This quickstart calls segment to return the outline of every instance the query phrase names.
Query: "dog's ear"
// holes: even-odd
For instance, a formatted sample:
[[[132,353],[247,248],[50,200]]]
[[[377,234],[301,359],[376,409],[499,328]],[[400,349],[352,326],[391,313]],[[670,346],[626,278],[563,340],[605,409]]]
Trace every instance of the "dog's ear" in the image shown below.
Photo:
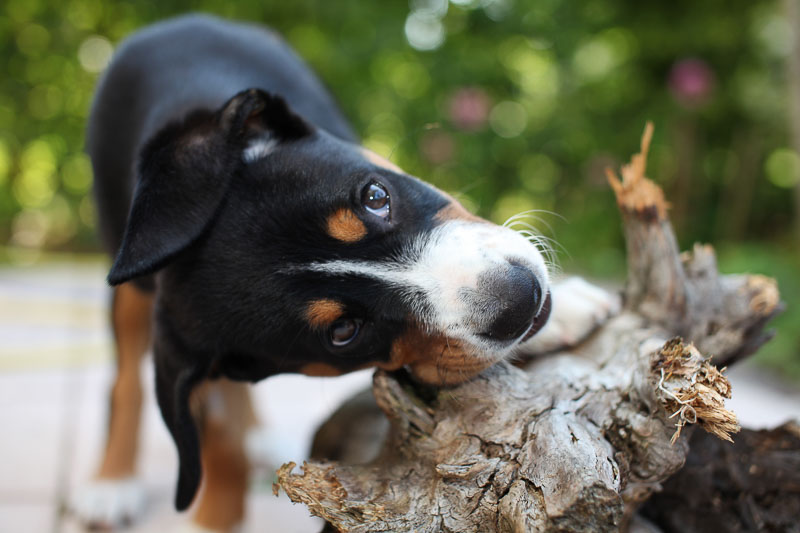
[[[232,179],[242,165],[282,142],[293,140],[310,134],[313,130],[311,126],[292,112],[282,98],[256,89],[250,89],[237,94],[216,112],[200,111],[193,113],[182,122],[169,125],[162,130],[142,149],[139,164],[139,176],[122,244],[108,277],[108,283],[115,285],[159,270],[177,254],[197,240],[209,226],[223,201]]]
[[[197,363],[188,364],[175,358],[169,353],[165,353],[156,347],[154,354],[156,373],[156,394],[162,416],[173,438],[178,452],[179,468],[175,504],[177,510],[182,511],[189,507],[197,493],[202,477],[202,467],[198,429],[190,409],[190,394],[207,374],[205,366]]]

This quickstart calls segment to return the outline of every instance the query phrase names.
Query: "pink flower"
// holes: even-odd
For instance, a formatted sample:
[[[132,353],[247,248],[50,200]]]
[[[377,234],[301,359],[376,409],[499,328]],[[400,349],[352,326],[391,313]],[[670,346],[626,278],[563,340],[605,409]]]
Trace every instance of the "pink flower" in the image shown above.
[[[669,76],[669,87],[675,99],[682,105],[688,108],[695,108],[704,105],[710,97],[715,85],[715,75],[706,62],[696,58],[687,58],[674,63]]]
[[[488,121],[488,117],[491,106],[491,99],[484,90],[479,88],[466,87],[457,90],[451,95],[448,101],[448,110],[450,119],[457,128],[466,131],[475,131],[483,129]]]

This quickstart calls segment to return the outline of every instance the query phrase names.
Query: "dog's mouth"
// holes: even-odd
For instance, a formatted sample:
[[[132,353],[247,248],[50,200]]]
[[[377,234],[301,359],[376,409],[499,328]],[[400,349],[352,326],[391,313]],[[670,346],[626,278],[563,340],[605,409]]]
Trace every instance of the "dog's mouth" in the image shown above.
[[[528,330],[519,341],[519,343],[523,343],[532,337],[538,332],[539,332],[546,323],[551,313],[552,307],[552,300],[550,292],[548,292],[545,298],[545,300],[539,312],[534,318]]]
[[[421,382],[437,386],[458,384],[468,380],[493,364],[494,360],[476,356],[462,343],[454,339],[448,339],[439,335],[431,345],[431,349],[419,351],[418,347],[426,344],[420,339],[414,339],[411,344],[415,349],[409,351],[417,356],[414,361],[404,361],[409,365],[412,375]],[[520,343],[529,339],[543,328],[551,313],[552,303],[550,293],[548,292],[542,307],[523,336],[516,342]],[[420,353],[429,355],[420,357]]]

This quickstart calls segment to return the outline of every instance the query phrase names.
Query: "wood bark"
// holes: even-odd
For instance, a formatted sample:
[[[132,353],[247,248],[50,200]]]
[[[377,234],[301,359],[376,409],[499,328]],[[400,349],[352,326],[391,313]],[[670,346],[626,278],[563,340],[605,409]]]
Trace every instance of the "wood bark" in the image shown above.
[[[800,426],[794,421],[771,430],[743,430],[732,444],[724,443],[698,431],[690,439],[690,452],[685,466],[664,484],[664,489],[650,499],[643,508],[643,514],[658,526],[664,533],[703,533],[707,532],[730,533],[753,531],[800,532]]]
[[[751,352],[768,339],[762,327],[781,308],[775,281],[759,275],[720,276],[711,246],[695,246],[690,253],[680,254],[667,215],[668,207],[660,188],[643,176],[652,129],[648,124],[640,152],[622,170],[622,180],[608,172],[622,216],[628,251],[628,280],[624,293],[625,309],[576,346],[532,359],[523,369],[499,363],[465,385],[438,390],[420,386],[404,373],[375,372],[373,395],[385,418],[364,407],[364,397],[338,414],[323,429],[322,434],[337,434],[336,449],[320,449],[343,460],[306,462],[297,474],[293,462],[279,468],[277,486],[340,532],[418,531],[439,532],[616,531],[627,526],[639,506],[684,464],[688,451],[686,426],[697,425],[726,440],[739,429],[734,415],[723,407],[731,389],[725,377],[709,361],[709,355],[724,364]],[[373,454],[363,440],[346,438],[365,424],[378,430],[388,420],[386,435],[377,457],[363,464],[353,464]]]

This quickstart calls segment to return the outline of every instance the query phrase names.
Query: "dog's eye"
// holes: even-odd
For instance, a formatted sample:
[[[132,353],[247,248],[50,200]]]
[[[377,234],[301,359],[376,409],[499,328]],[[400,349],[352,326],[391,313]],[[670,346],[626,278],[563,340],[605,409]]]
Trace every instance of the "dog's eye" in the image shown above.
[[[369,212],[375,215],[388,220],[390,213],[390,197],[388,192],[384,186],[376,182],[371,182],[364,190],[362,194],[362,203]]]
[[[357,319],[339,319],[332,324],[329,329],[330,341],[334,347],[343,347],[355,340],[359,333],[361,325],[361,321]]]

